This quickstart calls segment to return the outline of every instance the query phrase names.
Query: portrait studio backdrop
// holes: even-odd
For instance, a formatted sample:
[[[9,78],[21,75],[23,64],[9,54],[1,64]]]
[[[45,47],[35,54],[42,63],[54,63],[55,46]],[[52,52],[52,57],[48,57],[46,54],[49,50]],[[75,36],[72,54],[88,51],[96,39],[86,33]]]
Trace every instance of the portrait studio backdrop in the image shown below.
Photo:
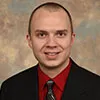
[[[36,64],[37,62],[35,59],[31,50],[28,46],[25,36],[27,32],[28,23],[29,17],[34,7],[41,3],[47,1],[51,1],[49,0],[0,0],[0,84],[6,79],[11,76],[19,72],[32,66]],[[59,3],[60,3],[66,7],[71,13],[73,19],[74,29],[75,34],[76,32],[76,37],[75,42],[73,46],[71,56],[78,64],[91,71],[95,73],[100,75],[100,0],[52,0]]]

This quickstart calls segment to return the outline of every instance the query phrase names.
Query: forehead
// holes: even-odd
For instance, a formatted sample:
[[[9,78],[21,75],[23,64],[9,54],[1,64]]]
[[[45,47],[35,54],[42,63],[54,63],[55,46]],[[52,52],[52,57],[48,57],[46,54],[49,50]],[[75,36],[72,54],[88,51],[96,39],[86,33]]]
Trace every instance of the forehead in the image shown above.
[[[61,16],[64,18],[65,16],[68,20],[69,19],[68,15],[66,11],[63,10],[65,9],[59,8],[60,9],[48,8],[49,9],[44,8],[40,8],[36,10],[32,17],[32,20],[39,18],[43,17],[41,16],[45,17],[49,17],[51,15],[52,17],[52,15],[56,17],[57,17],[56,14],[57,15],[61,15],[59,16],[58,17],[62,17]]]
[[[70,30],[70,23],[69,18],[66,12],[62,9],[53,10],[49,10],[41,8],[42,9],[38,9],[34,14],[32,18],[31,25],[31,31],[34,31],[38,29],[41,30],[45,30],[49,31],[54,30],[52,31],[57,30],[59,29],[60,30],[64,30],[65,29]]]

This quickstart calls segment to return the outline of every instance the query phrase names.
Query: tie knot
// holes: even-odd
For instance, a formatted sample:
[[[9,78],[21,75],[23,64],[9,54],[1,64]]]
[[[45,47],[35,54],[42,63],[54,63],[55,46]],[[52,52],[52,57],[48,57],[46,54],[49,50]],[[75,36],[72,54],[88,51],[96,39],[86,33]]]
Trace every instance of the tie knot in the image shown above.
[[[47,85],[48,89],[52,89],[54,82],[52,80],[48,80],[47,83]]]

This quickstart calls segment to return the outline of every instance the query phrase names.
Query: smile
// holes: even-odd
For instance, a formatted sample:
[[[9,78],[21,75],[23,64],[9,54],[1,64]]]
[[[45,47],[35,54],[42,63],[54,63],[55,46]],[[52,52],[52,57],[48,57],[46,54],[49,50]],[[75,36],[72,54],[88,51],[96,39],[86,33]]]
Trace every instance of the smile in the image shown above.
[[[46,56],[47,55],[53,56],[59,54],[59,52],[45,52]]]

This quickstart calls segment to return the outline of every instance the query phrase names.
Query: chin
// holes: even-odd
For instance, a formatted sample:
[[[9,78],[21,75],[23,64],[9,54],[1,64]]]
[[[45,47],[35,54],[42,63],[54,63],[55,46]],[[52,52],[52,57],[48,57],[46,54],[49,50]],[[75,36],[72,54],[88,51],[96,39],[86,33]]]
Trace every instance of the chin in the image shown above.
[[[61,65],[56,63],[58,62],[48,62],[50,63],[46,63],[42,65],[45,66],[47,68],[56,68],[60,66]]]

